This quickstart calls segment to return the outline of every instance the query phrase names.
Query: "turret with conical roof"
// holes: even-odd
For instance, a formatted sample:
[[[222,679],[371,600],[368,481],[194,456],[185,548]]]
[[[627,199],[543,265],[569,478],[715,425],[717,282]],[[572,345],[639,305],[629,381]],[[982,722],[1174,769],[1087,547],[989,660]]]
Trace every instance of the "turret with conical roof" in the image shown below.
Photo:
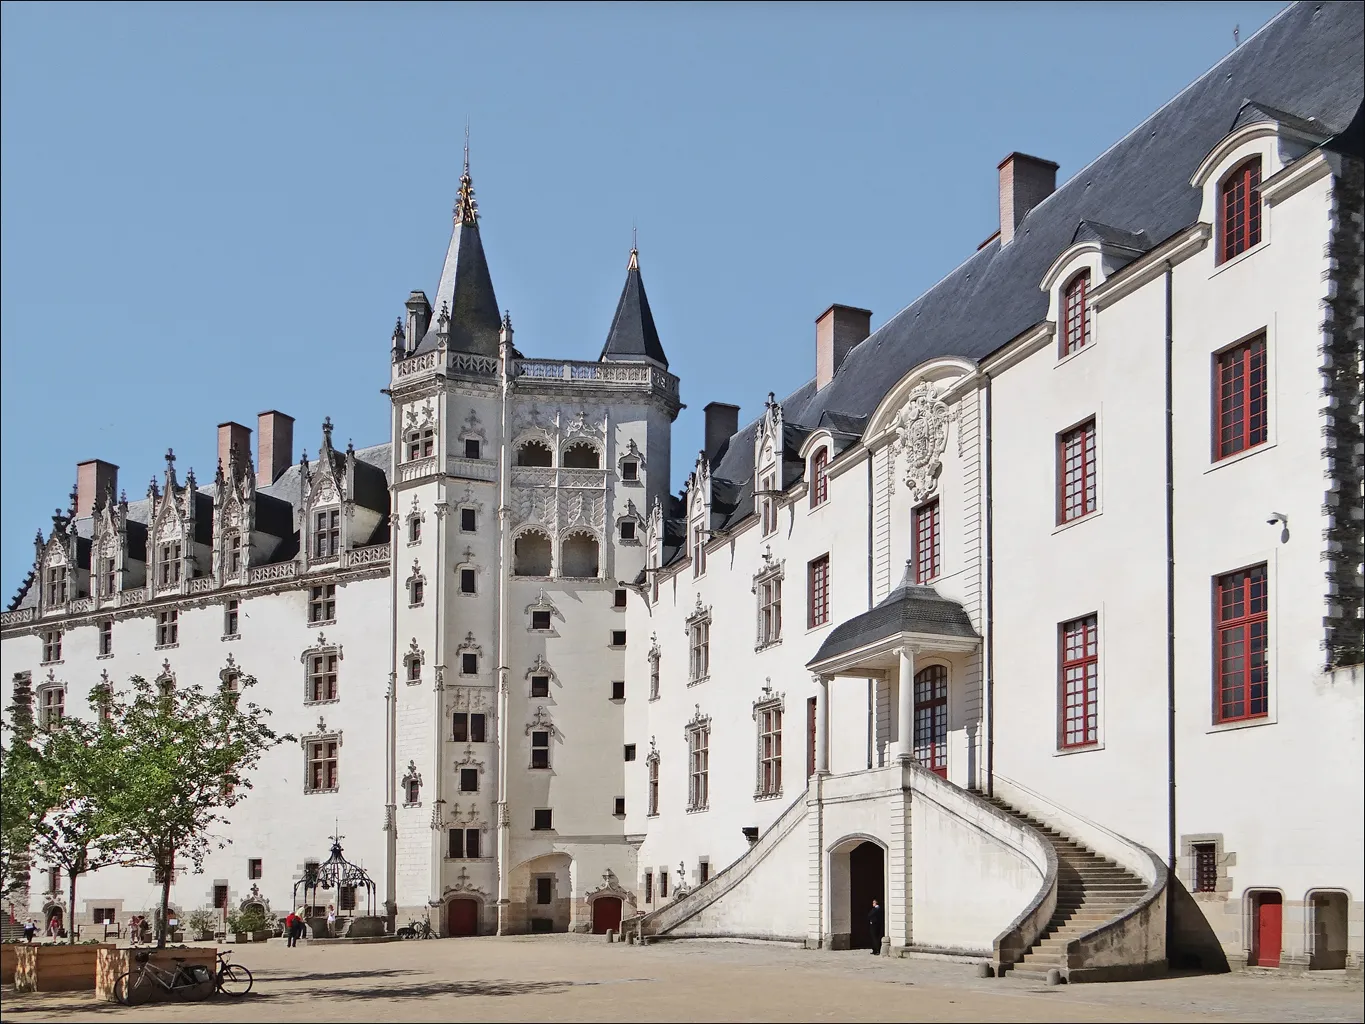
[[[633,247],[630,253],[626,281],[599,360],[636,361],[649,360],[666,369],[669,363],[661,344],[648,301],[639,268],[638,249]]]

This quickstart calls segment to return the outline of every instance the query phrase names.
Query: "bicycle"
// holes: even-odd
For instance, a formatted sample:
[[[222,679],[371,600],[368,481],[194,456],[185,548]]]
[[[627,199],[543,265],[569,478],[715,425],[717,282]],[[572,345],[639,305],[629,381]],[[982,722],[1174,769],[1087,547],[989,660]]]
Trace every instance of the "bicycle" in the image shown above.
[[[251,972],[242,965],[229,963],[230,950],[224,950],[217,953],[218,970],[215,976],[215,990],[231,998],[239,998],[246,995],[251,990],[253,979]]]
[[[197,998],[207,998],[216,988],[216,978],[203,964],[186,964],[185,958],[174,958],[173,970],[151,962],[152,951],[134,953],[135,958],[141,965],[135,977],[133,972],[125,973],[116,980],[113,989],[114,999],[123,1006],[132,1005],[134,994],[155,985],[178,999]]]
[[[397,930],[396,935],[401,939],[430,939],[435,938],[435,933],[427,919],[414,919],[405,927]]]

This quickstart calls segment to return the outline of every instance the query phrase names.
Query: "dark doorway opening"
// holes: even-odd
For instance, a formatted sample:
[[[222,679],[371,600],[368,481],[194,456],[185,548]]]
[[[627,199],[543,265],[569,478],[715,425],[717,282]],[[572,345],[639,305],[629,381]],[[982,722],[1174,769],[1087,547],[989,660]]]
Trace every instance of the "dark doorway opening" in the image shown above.
[[[447,910],[447,934],[451,936],[473,936],[478,934],[479,908],[478,902],[472,899],[458,898],[450,900]]]
[[[621,924],[622,912],[622,902],[619,897],[611,896],[598,896],[592,903],[592,929],[594,934],[604,934],[609,930],[619,932]]]
[[[883,932],[885,932],[885,851],[875,843],[863,841],[849,853],[850,945],[852,949],[870,949],[871,945],[868,916],[874,899],[883,909]]]

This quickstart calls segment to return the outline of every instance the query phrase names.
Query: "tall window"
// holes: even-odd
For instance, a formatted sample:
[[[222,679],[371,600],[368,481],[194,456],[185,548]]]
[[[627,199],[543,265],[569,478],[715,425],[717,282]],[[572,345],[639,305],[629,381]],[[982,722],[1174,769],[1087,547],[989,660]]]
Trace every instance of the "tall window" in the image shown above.
[[[163,543],[160,547],[160,574],[159,581],[161,585],[168,585],[179,584],[181,577],[181,544],[177,542]]]
[[[913,556],[916,583],[924,584],[937,577],[941,570],[940,558],[941,544],[940,533],[939,500],[935,499],[916,508],[914,512],[914,551]]]
[[[334,653],[321,653],[310,656],[308,700],[312,702],[328,701],[338,699],[338,656]]]
[[[704,574],[706,570],[706,561],[705,542],[706,532],[700,523],[693,526],[692,537],[692,552],[694,576],[699,576]]]
[[[415,544],[419,543],[421,539],[421,533],[422,521],[420,516],[414,515],[408,519],[408,544]]]
[[[1265,336],[1261,335],[1218,354],[1215,358],[1217,418],[1215,442],[1215,459],[1221,459],[1261,444],[1267,440],[1268,407]]]
[[[1092,331],[1092,308],[1089,301],[1090,273],[1087,269],[1073,277],[1066,287],[1063,298],[1064,324],[1060,354],[1064,356],[1076,351],[1090,343]]]
[[[659,757],[655,755],[647,758],[648,776],[647,801],[647,815],[651,817],[659,815]]]
[[[338,741],[329,739],[325,739],[308,743],[308,760],[306,782],[306,790],[312,792],[336,790],[338,786]]]
[[[702,810],[707,808],[709,801],[709,723],[692,727],[688,730],[689,752],[689,810]]]
[[[309,624],[314,624],[332,621],[336,618],[336,584],[326,584],[319,586],[310,587],[309,614]]]
[[[240,603],[238,599],[232,599],[225,602],[224,611],[223,633],[225,637],[238,635],[239,627]]]
[[[649,655],[649,664],[650,680],[649,699],[653,700],[659,698],[660,688],[660,654],[655,648]]]
[[[100,623],[99,628],[99,656],[107,656],[112,654],[112,632],[113,622],[109,620]]]
[[[449,830],[449,851],[448,856],[453,859],[478,859],[481,855],[481,836],[479,828],[458,828]]]
[[[47,582],[46,593],[48,606],[53,607],[65,603],[67,599],[67,569],[65,565],[48,567],[47,572]]]
[[[248,862],[248,878],[251,880],[259,880],[263,878],[263,860],[260,858],[251,858]]]
[[[422,576],[418,576],[408,580],[409,598],[409,604],[413,607],[420,606],[424,600],[424,580]]]
[[[173,645],[178,643],[178,610],[170,609],[157,613],[157,646],[161,647]]]
[[[782,577],[778,576],[761,581],[758,586],[759,608],[758,637],[758,646],[763,647],[776,643],[781,639],[782,619]]]
[[[828,623],[830,611],[829,603],[830,597],[830,560],[827,554],[810,562],[808,566],[808,627],[816,627]]]
[[[763,797],[780,795],[782,786],[782,710],[780,705],[759,710],[759,737],[758,796]]]
[[[1216,843],[1192,843],[1192,850],[1194,865],[1192,888],[1194,892],[1215,892],[1217,885],[1217,860]]]
[[[477,532],[477,509],[469,507],[464,507],[460,509],[460,528],[461,532],[472,533]]]
[[[1267,658],[1269,593],[1266,566],[1261,565],[1219,577],[1216,582],[1215,632],[1216,680],[1215,721],[1220,723],[1262,717],[1268,714],[1269,675]]]
[[[62,630],[53,629],[42,632],[42,660],[43,664],[61,661],[62,657]]]
[[[545,697],[549,695],[549,687],[550,679],[549,675],[537,674],[530,677],[532,697]]]
[[[117,588],[116,559],[112,557],[102,557],[99,561],[99,574],[101,582],[101,594],[106,597],[110,597],[116,594]]]
[[[481,713],[454,712],[453,717],[453,742],[486,742],[486,715]]]
[[[828,498],[828,474],[827,470],[829,453],[827,448],[821,447],[814,454],[811,460],[810,481],[810,507],[814,508],[823,504]]]
[[[778,506],[775,493],[776,487],[776,477],[772,475],[766,475],[760,479],[759,488],[762,493],[760,500],[762,523],[762,532],[765,536],[776,531],[778,523]]]
[[[314,517],[314,558],[326,558],[338,555],[340,551],[340,509],[318,511]]]
[[[915,760],[941,777],[946,778],[948,671],[944,665],[931,665],[914,675],[913,738]]]
[[[213,908],[219,910],[227,910],[229,899],[229,887],[225,884],[215,884],[213,894]]]
[[[1096,614],[1063,623],[1060,629],[1060,679],[1061,701],[1060,744],[1064,748],[1082,747],[1098,742],[1098,632]]]
[[[39,692],[40,696],[40,712],[39,719],[40,725],[46,728],[51,728],[59,724],[64,716],[65,688],[60,685],[53,685],[42,688]]]
[[[1058,436],[1058,457],[1059,475],[1057,522],[1063,524],[1095,511],[1097,502],[1096,428],[1093,419]]]
[[[233,531],[226,539],[226,568],[228,575],[238,575],[242,567],[242,542],[240,533]]]
[[[539,730],[531,732],[531,768],[546,769],[550,767],[550,734],[548,730]]]
[[[1219,263],[1236,256],[1259,243],[1261,232],[1261,202],[1260,193],[1261,157],[1254,157],[1234,169],[1223,181],[1221,188],[1219,219]]]
[[[709,676],[709,631],[710,621],[709,617],[704,617],[692,623],[689,627],[690,657],[690,680],[694,682],[702,680]]]

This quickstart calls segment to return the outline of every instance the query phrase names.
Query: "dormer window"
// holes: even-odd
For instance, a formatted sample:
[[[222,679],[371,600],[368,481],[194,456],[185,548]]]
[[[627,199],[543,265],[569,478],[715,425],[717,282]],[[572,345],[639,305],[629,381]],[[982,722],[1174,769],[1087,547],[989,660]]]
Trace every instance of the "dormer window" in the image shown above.
[[[827,448],[821,447],[812,455],[810,473],[810,507],[814,508],[823,504],[828,498],[828,460],[829,452]]]
[[[54,607],[65,603],[67,599],[67,569],[65,565],[49,567],[47,571],[47,602],[49,607]]]
[[[314,557],[319,558],[334,557],[340,553],[340,510],[334,509],[315,513]]]
[[[1261,158],[1257,155],[1237,166],[1222,181],[1219,197],[1219,223],[1218,262],[1224,262],[1259,244],[1261,237],[1261,199],[1260,194]]]
[[[408,462],[433,456],[435,452],[435,428],[428,427],[423,429],[410,431],[407,436],[407,450]]]
[[[234,531],[228,534],[226,541],[226,552],[227,574],[236,575],[240,573],[242,566],[242,543],[240,534]]]
[[[702,525],[699,523],[693,526],[692,535],[692,554],[694,577],[703,575],[706,570],[706,557],[705,546],[706,532]]]
[[[99,558],[99,577],[101,581],[101,590],[102,596],[111,597],[117,593],[116,558],[107,556]]]
[[[1090,343],[1092,336],[1092,310],[1089,300],[1091,277],[1089,270],[1084,270],[1074,276],[1066,286],[1063,297],[1064,322],[1061,340],[1061,356],[1069,355]]]
[[[168,585],[179,584],[181,577],[181,544],[177,542],[160,544],[160,585]]]
[[[777,531],[777,504],[775,496],[776,480],[773,475],[766,475],[760,479],[760,489],[762,493],[760,501],[762,520],[762,534],[765,536]]]

